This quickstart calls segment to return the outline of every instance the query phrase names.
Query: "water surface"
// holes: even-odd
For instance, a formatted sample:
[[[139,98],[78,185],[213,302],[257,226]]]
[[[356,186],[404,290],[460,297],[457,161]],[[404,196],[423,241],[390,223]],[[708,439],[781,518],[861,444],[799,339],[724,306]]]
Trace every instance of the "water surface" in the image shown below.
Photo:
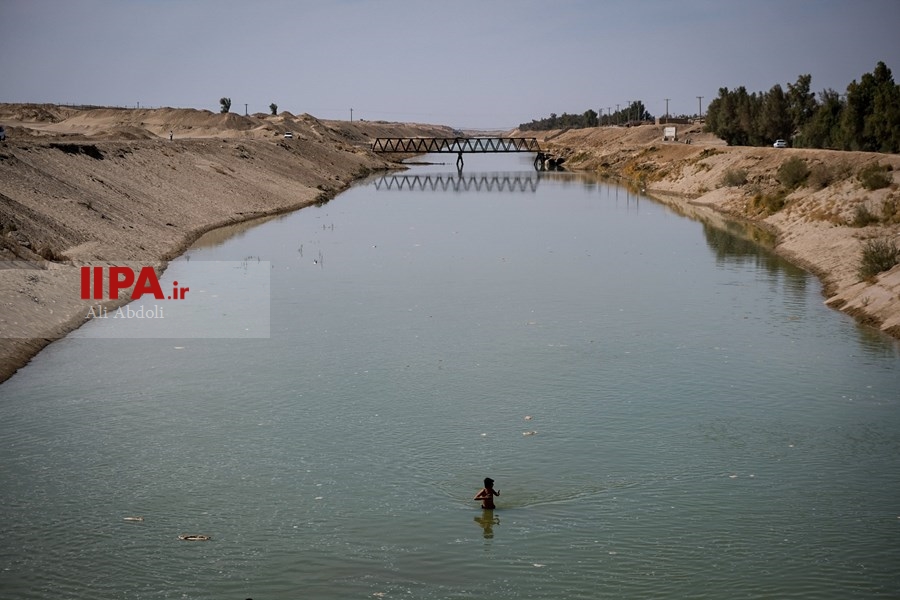
[[[466,598],[488,595],[494,598],[885,598],[900,595],[900,412],[900,350],[897,343],[824,306],[818,281],[748,240],[744,232],[719,230],[624,189],[569,174],[536,174],[525,158],[472,157],[461,180],[451,165],[416,166],[400,179],[371,179],[331,201],[241,232],[223,244],[190,249],[189,261],[269,261],[272,296],[268,307],[222,296],[222,311],[207,311],[200,327],[214,333],[230,311],[271,311],[268,339],[104,339],[100,321],[51,346],[0,388],[0,596],[12,598]],[[486,513],[471,499],[487,475],[496,480],[498,510]],[[211,534],[210,542],[179,542],[178,534]]]

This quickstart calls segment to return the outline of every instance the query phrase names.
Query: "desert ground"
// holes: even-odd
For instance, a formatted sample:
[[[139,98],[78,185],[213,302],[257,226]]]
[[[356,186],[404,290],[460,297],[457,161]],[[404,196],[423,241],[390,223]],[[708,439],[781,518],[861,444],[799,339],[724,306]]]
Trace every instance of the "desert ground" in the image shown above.
[[[0,145],[0,379],[5,380],[45,346],[84,323],[84,302],[80,298],[79,266],[131,261],[162,268],[201,235],[214,229],[292,210],[327,200],[372,171],[400,168],[400,164],[368,150],[375,136],[454,136],[450,127],[406,123],[326,121],[308,115],[224,114],[192,109],[69,108],[50,105],[1,104],[0,120],[9,138]],[[886,214],[900,205],[897,180],[900,156],[813,150],[729,147],[697,126],[679,126],[679,141],[663,141],[661,125],[547,132],[514,132],[510,135],[535,135],[552,155],[564,158],[567,169],[599,172],[637,187],[693,216],[710,219],[723,214],[757,223],[776,235],[776,251],[819,276],[825,284],[826,303],[900,338],[900,266],[863,282],[857,273],[863,244],[874,237],[900,241],[900,214]],[[760,208],[753,198],[777,191],[776,173],[784,160],[800,156],[817,175],[785,197],[783,209],[771,212]],[[869,192],[857,178],[860,168],[874,162],[890,166],[891,186]],[[861,204],[881,219],[864,227],[852,226]],[[729,171],[746,175],[741,185],[723,184]]]

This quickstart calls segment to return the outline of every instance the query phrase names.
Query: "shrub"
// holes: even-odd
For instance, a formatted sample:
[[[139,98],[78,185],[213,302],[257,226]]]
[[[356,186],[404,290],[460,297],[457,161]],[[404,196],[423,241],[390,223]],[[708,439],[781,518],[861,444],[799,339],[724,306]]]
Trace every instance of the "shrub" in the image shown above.
[[[768,214],[773,214],[782,209],[785,205],[786,192],[783,189],[773,194],[766,194],[760,193],[755,196],[752,201],[752,206],[758,210],[763,210]]]
[[[866,242],[863,247],[862,252],[862,259],[859,274],[862,279],[868,279],[882,272],[889,270],[900,262],[900,249],[893,240],[887,239],[874,239]]]
[[[852,169],[848,163],[842,161],[833,164],[817,163],[810,168],[810,173],[807,179],[807,185],[814,189],[822,189],[828,186],[850,178],[852,175]]]
[[[797,157],[792,157],[784,162],[779,168],[777,172],[776,179],[789,190],[793,190],[803,184],[811,173],[804,160]]]
[[[890,166],[884,166],[878,163],[874,163],[864,167],[858,172],[858,177],[863,187],[869,190],[875,190],[887,187],[891,184],[892,178],[888,173]]]
[[[871,224],[879,222],[878,216],[872,213],[865,204],[861,204],[856,207],[854,217],[851,224],[856,227],[865,227]]]
[[[269,104],[270,111],[272,116],[275,116],[277,113],[278,105],[274,103]]]
[[[729,169],[724,173],[722,181],[723,185],[730,187],[738,187],[747,183],[748,174],[746,170],[742,169]]]
[[[884,222],[888,224],[896,222],[900,222],[900,206],[898,203],[896,198],[892,196],[886,199],[885,200],[882,206],[882,218]]]
[[[834,175],[831,170],[822,164],[816,164],[811,168],[807,183],[812,189],[822,189],[829,186],[834,180]]]

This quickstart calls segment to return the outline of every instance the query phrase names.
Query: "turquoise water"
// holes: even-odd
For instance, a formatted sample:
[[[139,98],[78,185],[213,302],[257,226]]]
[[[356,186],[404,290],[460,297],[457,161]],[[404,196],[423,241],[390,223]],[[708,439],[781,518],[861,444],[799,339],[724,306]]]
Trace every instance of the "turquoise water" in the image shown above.
[[[245,230],[221,245],[195,247],[182,262],[261,260],[270,264],[271,301],[220,292],[222,308],[193,314],[201,333],[179,339],[107,339],[100,321],[51,346],[0,388],[0,596],[7,598],[600,598],[884,598],[900,596],[900,345],[823,306],[819,282],[749,241],[737,226],[731,233],[683,217],[646,197],[570,174],[536,174],[525,157],[468,157],[462,181],[451,165],[416,166],[399,179],[373,178],[327,203]],[[268,339],[215,339],[231,314],[271,314]],[[471,500],[486,475],[496,480],[498,510],[486,513]],[[209,542],[180,542],[180,534],[210,534]],[[170,279],[187,266],[178,262],[166,274]]]

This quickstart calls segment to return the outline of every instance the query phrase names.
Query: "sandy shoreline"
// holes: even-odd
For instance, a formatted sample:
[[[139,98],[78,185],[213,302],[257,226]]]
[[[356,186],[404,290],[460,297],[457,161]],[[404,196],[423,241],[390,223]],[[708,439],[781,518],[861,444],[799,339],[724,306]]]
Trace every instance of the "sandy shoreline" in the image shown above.
[[[162,269],[204,233],[326,201],[368,173],[400,166],[368,151],[373,139],[380,136],[453,136],[450,128],[415,124],[321,121],[308,115],[224,115],[186,109],[129,110],[121,109],[78,110],[28,105],[0,105],[0,120],[11,134],[0,150],[0,381],[7,379],[47,345],[83,324],[87,303],[80,299],[79,265],[139,263]],[[860,281],[857,272],[862,243],[869,238],[891,238],[900,244],[900,218],[859,228],[849,226],[857,206],[865,205],[875,213],[899,197],[897,180],[900,156],[765,148],[730,148],[697,128],[684,132],[694,143],[662,142],[660,126],[601,128],[537,133],[544,148],[566,159],[566,168],[604,173],[631,183],[688,215],[714,221],[719,213],[756,223],[775,234],[775,251],[822,278],[828,303],[900,339],[900,265],[870,281]],[[774,177],[781,162],[798,155],[810,165],[841,175],[822,188],[801,187],[787,196],[786,207],[769,215],[754,208],[751,195],[777,188]],[[854,176],[861,166],[874,162],[892,166],[893,185],[881,190],[865,191]],[[747,183],[739,186],[722,185],[725,172],[745,170]],[[283,131],[292,131],[293,139],[284,139]]]
[[[752,147],[729,147],[697,125],[679,126],[679,141],[663,141],[663,126],[647,125],[631,128],[610,127],[550,132],[515,132],[522,135],[535,135],[552,155],[565,158],[565,168],[606,174],[644,190],[647,194],[689,212],[702,207],[759,226],[775,235],[774,252],[814,274],[822,281],[826,305],[847,313],[893,337],[900,338],[900,265],[863,282],[858,274],[864,243],[873,239],[892,240],[900,247],[900,155],[806,149],[783,149]],[[802,160],[811,171],[807,181],[783,197],[783,207],[766,211],[755,198],[776,196],[783,185],[777,180],[779,167],[792,158]],[[874,191],[864,188],[859,179],[859,171],[872,163],[887,167],[891,185]],[[860,208],[864,208],[878,220],[862,227],[853,223]],[[727,183],[729,175],[742,174],[743,184]]]
[[[242,117],[197,111],[120,111],[105,110],[47,115],[43,108],[1,105],[0,120],[13,135],[0,148],[0,372],[0,382],[8,378],[47,345],[83,324],[88,302],[81,300],[79,265],[138,263],[161,269],[205,233],[234,224],[285,213],[326,201],[373,171],[398,168],[398,164],[368,151],[372,138],[380,136],[451,135],[446,127],[408,124],[323,122],[309,116]],[[182,135],[206,135],[168,139],[168,132],[177,128]],[[42,119],[34,121],[15,121],[15,116]],[[292,131],[293,139],[285,139],[282,132]]]

